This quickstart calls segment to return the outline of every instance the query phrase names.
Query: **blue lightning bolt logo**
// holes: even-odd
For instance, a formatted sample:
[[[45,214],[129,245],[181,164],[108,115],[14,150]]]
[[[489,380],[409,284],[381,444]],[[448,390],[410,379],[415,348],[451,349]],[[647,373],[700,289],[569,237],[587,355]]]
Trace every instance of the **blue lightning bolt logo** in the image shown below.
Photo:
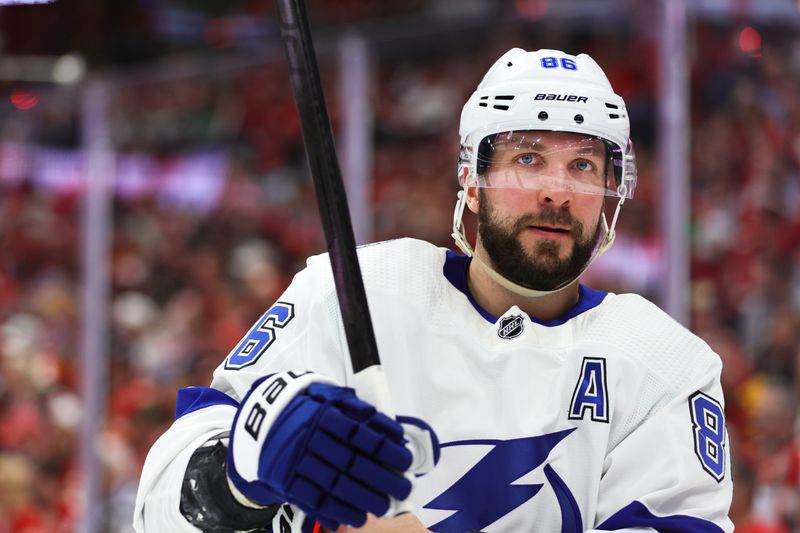
[[[542,489],[542,484],[511,485],[513,482],[535,469],[545,462],[552,449],[577,428],[565,430],[540,436],[506,440],[477,440],[452,443],[447,445],[480,444],[494,445],[493,449],[446,491],[423,507],[430,509],[455,510],[454,514],[430,527],[433,532],[477,532],[496,521],[535,496]],[[565,511],[574,504],[574,499],[553,470],[546,467],[547,478],[554,486],[562,512],[562,517],[566,518]]]

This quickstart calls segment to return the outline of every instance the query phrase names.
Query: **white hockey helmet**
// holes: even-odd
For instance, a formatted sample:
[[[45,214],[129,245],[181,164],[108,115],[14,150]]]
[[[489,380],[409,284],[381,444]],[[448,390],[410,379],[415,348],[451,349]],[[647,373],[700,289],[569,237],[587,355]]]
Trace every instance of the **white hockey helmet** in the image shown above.
[[[535,134],[524,136],[519,132],[552,131],[582,134],[590,138],[603,140],[607,146],[608,170],[604,186],[601,190],[577,190],[586,193],[631,198],[635,188],[637,175],[633,148],[629,138],[629,120],[623,99],[614,92],[605,74],[595,61],[587,54],[571,55],[560,51],[545,49],[529,52],[514,47],[494,63],[462,109],[460,126],[461,149],[458,168],[459,183],[463,186],[491,187],[500,185],[487,181],[485,171],[490,161],[494,139],[515,133],[518,140],[529,144],[535,140]],[[517,182],[514,186],[525,186]]]
[[[619,198],[611,223],[602,215],[602,236],[581,274],[604,252],[613,244],[617,219],[624,201],[634,195],[637,177],[634,149],[629,137],[630,124],[623,99],[614,92],[607,77],[597,63],[587,54],[571,55],[561,51],[546,49],[530,52],[514,47],[494,63],[462,109],[460,127],[461,149],[458,164],[458,180],[463,189],[459,192],[453,220],[453,238],[464,253],[473,257],[473,251],[465,236],[462,218],[466,200],[466,190],[470,187],[498,187],[567,188],[578,193],[606,195]],[[605,145],[606,167],[599,184],[589,185],[526,171],[523,178],[494,182],[487,170],[492,161],[493,151],[499,147],[526,150],[537,143],[536,132],[542,131],[579,134],[578,140],[565,134],[566,145],[555,149],[575,149],[575,142],[587,143],[577,149],[597,149],[598,139]],[[537,290],[519,285],[505,278],[476,256],[479,263],[494,280],[515,293],[529,297],[541,297],[566,288],[576,280],[570,280],[551,291]]]

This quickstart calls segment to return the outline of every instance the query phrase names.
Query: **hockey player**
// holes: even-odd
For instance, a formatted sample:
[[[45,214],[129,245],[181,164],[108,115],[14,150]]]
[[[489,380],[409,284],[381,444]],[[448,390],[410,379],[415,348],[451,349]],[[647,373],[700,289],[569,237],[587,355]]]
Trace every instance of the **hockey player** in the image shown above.
[[[462,110],[458,175],[461,185],[452,232],[464,256],[418,240],[402,239],[360,248],[359,257],[389,391],[397,413],[415,418],[385,416],[358,398],[346,349],[329,261],[325,256],[314,257],[216,369],[211,386],[180,390],[175,423],[152,447],[142,474],[134,520],[137,531],[308,531],[362,525],[369,515],[394,515],[400,501],[413,503],[412,513],[367,523],[374,531],[495,532],[665,531],[676,532],[730,532],[731,481],[718,358],[707,345],[639,295],[598,292],[578,283],[580,275],[613,241],[617,216],[637,183],[626,108],[598,65],[588,55],[570,55],[560,51],[511,49],[494,64]],[[460,223],[465,207],[478,215],[478,235],[473,253]],[[405,442],[418,443],[415,456]]]

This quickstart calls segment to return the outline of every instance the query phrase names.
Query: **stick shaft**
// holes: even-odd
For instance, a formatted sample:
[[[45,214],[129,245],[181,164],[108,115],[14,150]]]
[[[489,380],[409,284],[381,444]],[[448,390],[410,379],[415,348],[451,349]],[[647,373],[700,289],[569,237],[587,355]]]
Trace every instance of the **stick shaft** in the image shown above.
[[[305,8],[302,0],[276,0],[280,21],[281,32],[286,49],[291,81],[300,117],[307,156],[315,188],[320,214],[332,267],[344,328],[354,373],[375,365],[381,365],[358,260],[346,195],[337,158]]]

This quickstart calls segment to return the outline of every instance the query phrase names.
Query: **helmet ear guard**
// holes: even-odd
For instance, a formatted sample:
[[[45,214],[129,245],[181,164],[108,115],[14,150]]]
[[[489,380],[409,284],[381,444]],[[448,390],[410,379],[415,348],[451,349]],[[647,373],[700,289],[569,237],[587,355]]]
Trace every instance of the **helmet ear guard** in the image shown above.
[[[580,137],[603,141],[605,152],[604,182],[590,187],[544,176],[547,186],[566,187],[578,193],[601,194],[619,198],[610,225],[603,214],[601,223],[602,235],[592,257],[587,263],[581,274],[613,243],[618,216],[625,199],[632,198],[636,185],[637,173],[634,149],[629,137],[629,120],[623,99],[614,92],[604,72],[590,56],[583,54],[575,56],[556,50],[542,49],[531,53],[514,47],[494,63],[462,109],[460,127],[461,147],[458,163],[458,179],[462,187],[454,214],[453,236],[459,248],[466,254],[472,256],[473,252],[464,234],[462,219],[467,188],[499,186],[487,177],[499,134],[534,134],[538,131],[559,132],[566,138]],[[563,289],[573,284],[577,278],[551,291],[540,291],[518,285],[496,272],[477,256],[479,263],[495,281],[515,293],[528,297],[541,297]],[[530,188],[544,188],[541,181]],[[518,182],[508,186],[526,187]]]

